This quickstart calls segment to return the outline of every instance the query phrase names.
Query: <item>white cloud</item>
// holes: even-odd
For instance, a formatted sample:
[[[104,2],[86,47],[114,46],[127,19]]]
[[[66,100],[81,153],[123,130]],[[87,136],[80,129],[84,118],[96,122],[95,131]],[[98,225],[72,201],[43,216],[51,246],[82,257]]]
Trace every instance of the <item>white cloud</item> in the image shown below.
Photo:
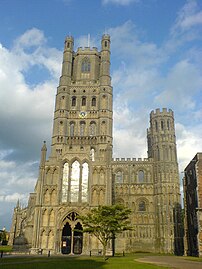
[[[46,39],[42,31],[36,28],[31,28],[33,29],[28,30],[23,34],[16,39],[14,45],[15,49],[18,50],[34,47],[43,45],[46,43]]]
[[[195,155],[196,155],[197,152],[202,152],[202,139],[201,135],[202,125],[199,125],[191,128],[188,126],[186,126],[181,123],[176,123],[176,127],[177,141],[178,157],[179,163],[179,170],[183,172],[184,169]]]
[[[102,0],[102,3],[105,4],[114,4],[119,5],[126,6],[133,3],[138,3],[141,1],[139,0]]]
[[[51,136],[52,118],[54,110],[54,101],[61,67],[62,57],[62,53],[56,49],[48,47],[46,39],[42,31],[35,29],[31,29],[15,40],[12,49],[7,49],[0,44],[0,99],[2,100],[0,108],[0,119],[1,123],[0,136],[0,196],[1,206],[5,205],[3,210],[4,223],[10,223],[11,217],[9,221],[4,219],[12,214],[12,208],[14,204],[19,199],[26,204],[29,192],[32,192],[38,176],[38,162],[40,158],[40,147],[45,139],[50,141]],[[32,67],[41,72],[45,71],[48,74],[37,81],[34,77],[35,73],[32,74]],[[35,83],[30,84],[26,77],[28,75]]]
[[[18,193],[14,193],[10,195],[0,195],[0,201],[11,202],[15,202],[15,204],[18,200],[18,199],[22,201],[23,202],[27,202],[28,196],[28,195]]]
[[[202,79],[198,67],[191,63],[186,60],[184,60],[175,64],[172,68],[168,73],[167,77],[163,80],[163,91],[156,95],[155,99],[155,103],[164,106],[169,104],[171,107],[175,107],[179,112],[179,110],[183,112],[185,108],[188,109],[194,109],[196,104],[195,105],[195,100],[194,95],[201,90],[202,86]]]
[[[183,31],[182,32],[190,29],[191,27],[196,26],[202,24],[202,13],[199,9],[196,0],[188,0],[181,10],[179,12],[175,23],[172,28],[172,34],[176,35],[177,33],[178,35],[179,31]]]

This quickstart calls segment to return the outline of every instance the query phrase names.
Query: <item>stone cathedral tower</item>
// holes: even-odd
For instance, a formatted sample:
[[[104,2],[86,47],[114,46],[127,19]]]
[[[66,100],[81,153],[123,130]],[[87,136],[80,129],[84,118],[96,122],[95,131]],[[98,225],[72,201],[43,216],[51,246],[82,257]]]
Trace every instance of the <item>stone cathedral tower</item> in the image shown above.
[[[176,252],[179,240],[178,229],[176,225],[176,209],[180,203],[179,177],[177,164],[174,119],[173,112],[167,109],[152,111],[150,117],[150,127],[148,131],[148,158],[142,158],[112,159],[112,124],[113,118],[111,77],[110,76],[110,35],[103,35],[101,43],[101,52],[94,48],[80,48],[75,52],[73,47],[75,42],[72,37],[66,37],[63,57],[62,72],[56,97],[52,137],[51,154],[47,160],[46,155],[47,150],[45,142],[42,148],[39,174],[34,193],[31,192],[27,208],[21,208],[18,203],[14,211],[10,240],[10,244],[15,244],[16,239],[23,236],[32,253],[36,253],[43,248],[43,254],[47,252],[69,254],[89,254],[89,250],[97,252],[101,247],[98,241],[91,236],[74,231],[75,228],[79,230],[83,228],[79,216],[94,207],[100,205],[110,205],[116,203],[120,203],[132,209],[131,220],[133,230],[122,234],[116,241],[116,252],[124,251],[131,252],[139,250],[155,252],[170,253]]]

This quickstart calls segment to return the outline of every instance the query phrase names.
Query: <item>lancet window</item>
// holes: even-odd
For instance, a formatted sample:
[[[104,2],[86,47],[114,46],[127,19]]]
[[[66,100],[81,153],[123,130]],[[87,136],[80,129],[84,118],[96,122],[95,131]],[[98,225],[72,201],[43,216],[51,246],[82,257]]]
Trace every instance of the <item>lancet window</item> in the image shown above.
[[[140,201],[138,205],[138,211],[144,212],[145,210],[146,212],[146,205],[145,201]]]
[[[96,135],[96,123],[95,122],[91,122],[90,125],[90,131],[89,129],[90,133],[90,136],[92,136]]]
[[[117,171],[117,173],[115,175],[115,182],[118,183],[123,183],[123,172],[121,171]]]
[[[145,180],[145,175],[143,170],[140,170],[138,173],[138,183],[143,183]]]
[[[81,72],[84,73],[89,73],[90,71],[90,60],[87,58],[85,58],[82,62],[81,68]]]
[[[96,106],[96,97],[93,97],[92,100],[92,106]]]
[[[74,95],[72,98],[72,106],[76,106],[76,97]]]
[[[76,123],[72,122],[70,124],[70,136],[73,137],[75,132],[75,124]]]

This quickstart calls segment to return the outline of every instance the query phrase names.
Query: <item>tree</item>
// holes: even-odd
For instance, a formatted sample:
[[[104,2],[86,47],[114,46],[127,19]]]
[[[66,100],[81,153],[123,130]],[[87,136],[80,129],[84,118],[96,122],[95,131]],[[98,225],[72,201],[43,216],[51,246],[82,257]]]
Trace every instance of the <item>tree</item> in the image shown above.
[[[7,233],[5,229],[5,227],[0,233],[0,241],[2,244],[3,245],[7,245],[8,241],[7,240]]]
[[[101,242],[103,249],[103,258],[105,259],[106,255],[106,251],[108,242],[112,239],[115,239],[116,235],[126,230],[131,230],[132,228],[129,224],[129,216],[131,212],[131,210],[127,208],[122,205],[113,205],[111,206],[100,206],[97,208],[93,208],[90,212],[85,215],[80,217],[83,223],[84,227],[84,228],[82,232],[86,232],[90,234],[92,234]]]

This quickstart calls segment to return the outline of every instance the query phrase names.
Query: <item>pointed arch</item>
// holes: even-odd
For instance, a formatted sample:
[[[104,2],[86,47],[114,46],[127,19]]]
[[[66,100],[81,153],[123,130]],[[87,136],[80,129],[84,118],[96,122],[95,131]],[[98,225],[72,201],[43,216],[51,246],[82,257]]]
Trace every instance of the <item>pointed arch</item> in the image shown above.
[[[87,57],[86,57],[82,60],[81,67],[81,72],[84,73],[89,73],[91,68],[90,61],[91,60]]]
[[[47,236],[45,230],[43,230],[41,237],[41,249],[46,249],[47,245]]]
[[[116,171],[115,176],[115,183],[120,184],[124,183],[123,182],[123,171],[120,169]]]
[[[62,186],[62,202],[67,202],[68,191],[68,187],[69,171],[69,163],[67,162],[65,162],[63,166],[63,171]]]
[[[100,189],[99,196],[99,205],[104,205],[105,201],[105,197],[104,190],[102,189]]]
[[[80,172],[80,164],[78,160],[76,160],[72,163],[71,170],[71,181],[70,202],[78,202],[79,194],[79,188]]]
[[[89,170],[89,166],[87,162],[84,162],[82,165],[82,202],[87,202],[88,184]]]
[[[50,204],[50,194],[48,189],[47,188],[44,194],[44,204]]]
[[[49,218],[50,216],[49,221],[49,226],[54,226],[55,222],[55,214],[53,208],[50,212],[50,214]]]
[[[47,226],[48,224],[48,211],[46,208],[43,212],[42,217],[42,224],[43,226]]]
[[[50,230],[48,234],[48,248],[49,250],[54,248],[54,235],[52,230]]]

